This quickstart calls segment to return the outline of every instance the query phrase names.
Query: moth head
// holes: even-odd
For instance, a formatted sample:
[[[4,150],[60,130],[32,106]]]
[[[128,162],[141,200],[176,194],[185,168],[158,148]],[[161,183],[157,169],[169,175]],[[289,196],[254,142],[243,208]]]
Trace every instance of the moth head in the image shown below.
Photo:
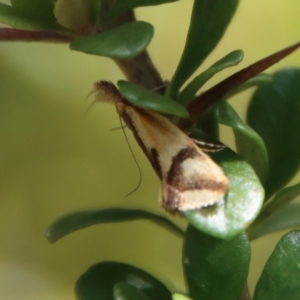
[[[121,95],[119,91],[115,86],[115,85],[110,82],[106,81],[99,81],[94,83],[93,93],[95,94],[95,101],[108,102],[115,104],[118,102],[122,102],[123,100]]]

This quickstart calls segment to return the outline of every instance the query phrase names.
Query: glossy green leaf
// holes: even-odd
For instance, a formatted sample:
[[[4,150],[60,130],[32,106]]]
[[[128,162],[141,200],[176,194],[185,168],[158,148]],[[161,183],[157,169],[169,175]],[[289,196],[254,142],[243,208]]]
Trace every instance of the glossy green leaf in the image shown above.
[[[54,14],[56,18],[58,23],[64,27],[69,29],[81,35],[87,35],[90,33],[94,33],[96,30],[92,14],[92,4],[91,0],[56,0],[54,10]]]
[[[167,94],[172,96],[176,95],[180,88],[184,83],[197,69],[216,46],[219,42],[224,34],[235,12],[239,2],[239,0],[217,0],[213,1],[203,0],[196,0],[194,3],[189,30],[184,50],[178,66],[172,79]]]
[[[220,240],[205,234],[189,226],[187,229],[183,249],[183,263],[186,281],[188,286],[190,297],[194,299],[217,300],[215,299],[230,300],[236,300],[240,299],[241,294],[245,285],[249,268],[251,253],[250,245],[245,234],[241,234],[228,241]]]
[[[0,3],[0,22],[17,29],[30,30],[39,30],[52,31],[68,33],[66,32],[68,31],[54,21],[45,19],[46,20],[31,17],[24,15],[15,9],[11,6]]]
[[[136,107],[155,111],[160,113],[172,115],[185,118],[189,116],[187,109],[185,107],[171,99],[157,94],[153,92],[145,90],[145,89],[133,83],[128,82],[121,79],[118,83],[119,88],[122,95],[126,100]]]
[[[273,199],[268,202],[267,203],[265,208],[264,209],[264,213],[266,214],[270,214],[292,201],[299,196],[300,196],[300,183],[297,184],[292,186],[290,186],[281,190],[275,195]]]
[[[183,231],[178,227],[166,218],[150,212],[144,210],[136,209],[108,208],[109,209],[91,210],[81,211],[72,213],[62,217],[56,221],[47,229],[46,234],[46,238],[52,243],[53,243],[65,236],[75,231],[80,230],[93,225],[100,224],[112,223],[129,221],[140,220],[140,219],[145,220],[151,221],[158,225],[162,226],[174,234],[181,236],[183,235]]]
[[[21,14],[25,16],[30,17],[37,19],[44,20],[50,20],[55,21],[55,18],[53,13],[54,7],[54,1],[52,0],[10,0],[11,3],[14,9]]]
[[[199,210],[185,212],[184,215],[194,227],[208,234],[218,238],[228,239],[243,231],[248,227],[258,214],[262,205],[264,197],[264,191],[256,174],[251,166],[240,158],[230,148],[225,148],[224,150],[211,154],[214,160],[222,167],[230,182],[230,187],[228,192],[222,201],[212,207],[203,208]]]
[[[291,300],[298,300],[300,293],[300,263],[299,265],[300,257],[300,231],[294,231],[288,233],[281,238],[266,264],[255,290],[253,300],[284,300],[282,299]]]
[[[291,229],[298,227],[300,227],[300,203],[291,203],[282,208],[274,213],[268,217],[260,218],[247,230],[248,235],[250,240],[253,240],[270,233],[282,230]]]
[[[111,5],[107,11],[105,11],[105,19],[110,19],[122,14],[128,11],[138,7],[149,6],[159,5],[162,4],[174,2],[179,1],[177,0],[125,0],[114,0]]]
[[[130,284],[125,282],[120,282],[122,283],[116,283],[113,289],[113,294],[114,300],[152,300],[134,286]]]
[[[268,156],[266,148],[262,139],[251,127],[247,125],[243,122],[235,111],[227,101],[221,101],[215,105],[215,111],[216,117],[218,122],[232,128],[235,136],[235,140],[238,154],[252,166],[256,172],[261,181],[264,182],[267,176],[268,172]]]
[[[151,24],[141,21],[127,22],[125,24],[110,30],[100,33],[78,38],[71,42],[70,49],[90,54],[120,59],[128,59],[137,55],[146,49],[152,38],[155,30]]]
[[[292,68],[278,71],[274,75],[274,79],[272,83],[262,84],[254,94],[249,106],[247,118],[249,124],[263,139],[267,149],[269,158],[269,174],[265,185],[267,198],[269,197],[286,185],[298,171],[300,166],[300,117],[300,69]]]
[[[220,138],[219,137],[219,124],[214,110],[212,106],[211,108],[206,110],[197,121],[197,127],[201,128],[205,133],[216,139]],[[249,88],[257,86],[257,85],[262,83],[271,82],[272,80],[272,76],[268,74],[259,74],[238,87],[232,90],[228,93],[224,95],[224,99],[227,99],[232,96]],[[256,136],[258,136],[253,130],[252,131]],[[248,126],[243,123],[243,126],[249,127]],[[260,136],[259,139],[261,139]]]
[[[130,284],[151,299],[160,300],[171,300],[171,294],[164,284],[154,277],[141,269],[135,267],[124,263],[114,262],[103,262],[94,265],[88,269],[85,273],[83,273],[77,281],[75,287],[75,291],[77,300],[114,300],[113,295],[115,284],[122,282]]]
[[[242,50],[236,50],[231,52],[215,63],[205,71],[199,75],[194,78],[183,90],[179,95],[178,102],[186,106],[193,98],[201,87],[210,79],[216,74],[221,71],[227,68],[234,66],[238,64],[243,60],[244,54]]]

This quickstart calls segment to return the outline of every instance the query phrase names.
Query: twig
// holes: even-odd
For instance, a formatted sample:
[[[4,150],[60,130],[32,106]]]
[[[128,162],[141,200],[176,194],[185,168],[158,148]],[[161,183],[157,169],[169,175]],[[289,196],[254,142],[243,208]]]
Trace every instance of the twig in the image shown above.
[[[159,73],[155,67],[147,51],[143,51],[142,53],[131,59],[115,59],[115,61],[122,71],[128,80],[141,86],[149,90],[155,90],[159,86],[163,85],[163,81]],[[125,23],[135,21],[136,19],[133,11],[130,11],[116,18],[111,22],[100,28],[104,31],[110,29],[115,28]],[[113,6],[115,0],[104,0],[103,5],[108,9]],[[162,92],[159,89],[158,92]]]
[[[222,99],[228,92],[236,88],[251,78],[265,70],[279,61],[300,47],[300,42],[283,49],[275,53],[256,62],[234,74],[222,81],[218,84],[203,93],[197,97],[192,101],[188,107],[190,114],[190,120],[184,120],[180,123],[180,127],[185,129],[189,127],[204,113],[206,109]]]
[[[73,38],[69,36],[58,33],[45,31],[30,31],[11,28],[0,28],[0,41],[17,41],[38,42],[50,42],[63,43],[67,43],[73,40]]]

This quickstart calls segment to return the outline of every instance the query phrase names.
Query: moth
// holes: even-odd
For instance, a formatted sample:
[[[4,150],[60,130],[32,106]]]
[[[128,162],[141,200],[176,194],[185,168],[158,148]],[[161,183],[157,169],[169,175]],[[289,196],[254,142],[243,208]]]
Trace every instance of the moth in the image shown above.
[[[173,213],[199,209],[216,204],[224,195],[229,187],[229,181],[219,166],[195,144],[193,140],[190,138],[166,117],[156,112],[139,108],[133,106],[123,98],[117,88],[111,83],[104,81],[94,83],[95,101],[104,101],[114,103],[118,113],[132,132],[136,140],[150,162],[161,182],[161,205],[169,212]]]

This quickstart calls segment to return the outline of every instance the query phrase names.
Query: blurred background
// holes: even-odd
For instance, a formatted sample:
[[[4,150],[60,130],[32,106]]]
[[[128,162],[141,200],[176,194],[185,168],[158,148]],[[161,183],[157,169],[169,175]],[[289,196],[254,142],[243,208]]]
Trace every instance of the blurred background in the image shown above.
[[[124,77],[111,60],[68,50],[68,45],[33,43],[1,42],[0,47],[0,142],[0,299],[11,300],[59,299],[75,299],[73,290],[76,279],[88,268],[95,263],[106,260],[122,261],[143,268],[163,281],[173,291],[185,291],[181,263],[182,240],[154,225],[143,221],[119,224],[95,226],[72,234],[52,245],[44,237],[45,230],[58,217],[76,210],[114,206],[143,208],[166,215],[157,204],[159,182],[145,157],[131,137],[130,142],[142,171],[142,184],[139,190],[125,199],[125,195],[138,184],[138,171],[121,131],[110,131],[120,124],[114,107],[108,104],[96,104],[85,114],[92,101],[92,97],[86,98],[92,88],[93,82],[103,79],[115,82]],[[241,1],[239,9],[224,38],[217,48],[201,68],[203,70],[232,50],[241,49],[245,50],[245,60],[237,67],[224,71],[213,79],[206,87],[210,86],[236,71],[280,49],[299,41],[300,24],[299,19],[300,3],[296,0],[285,1],[261,0]],[[175,69],[183,47],[191,10],[192,1],[181,1],[172,4],[137,10],[137,17],[155,25],[156,34],[149,48],[153,60],[164,79],[170,79]],[[252,290],[266,260],[282,233],[267,236],[254,242],[249,284]],[[271,68],[269,73],[286,66],[300,66],[300,52],[298,51]],[[251,91],[232,98],[231,102],[243,117]],[[230,130],[223,128],[225,143],[231,143],[232,137]],[[185,221],[175,219],[178,224],[185,226]]]

